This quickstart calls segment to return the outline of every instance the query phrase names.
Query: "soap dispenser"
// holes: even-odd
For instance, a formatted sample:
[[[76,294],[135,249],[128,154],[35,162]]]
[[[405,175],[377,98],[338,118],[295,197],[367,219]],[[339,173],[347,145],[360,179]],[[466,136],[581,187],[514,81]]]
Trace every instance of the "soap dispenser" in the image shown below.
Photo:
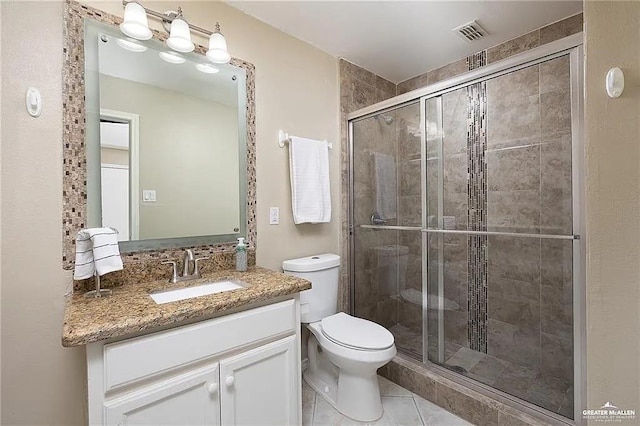
[[[236,271],[242,272],[247,271],[247,255],[246,246],[244,243],[244,238],[238,238],[238,243],[236,247]]]

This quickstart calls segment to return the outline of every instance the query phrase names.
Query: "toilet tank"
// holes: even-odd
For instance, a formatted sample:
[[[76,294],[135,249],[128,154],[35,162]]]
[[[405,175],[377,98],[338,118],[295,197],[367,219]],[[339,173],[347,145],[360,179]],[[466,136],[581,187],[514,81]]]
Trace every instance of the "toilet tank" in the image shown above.
[[[340,256],[333,254],[322,254],[312,256],[283,261],[282,267],[285,274],[302,278],[312,282],[312,289],[300,292],[301,314],[301,323],[309,323],[318,321],[337,312],[338,289],[339,283],[339,274]]]

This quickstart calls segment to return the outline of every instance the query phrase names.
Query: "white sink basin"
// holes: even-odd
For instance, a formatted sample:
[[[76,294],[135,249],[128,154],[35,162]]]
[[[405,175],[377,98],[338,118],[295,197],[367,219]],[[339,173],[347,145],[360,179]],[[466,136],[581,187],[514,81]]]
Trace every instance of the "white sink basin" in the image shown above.
[[[235,282],[226,280],[217,282],[204,284],[196,286],[188,287],[172,290],[168,290],[150,294],[151,298],[158,304],[163,304],[172,302],[214,294],[242,288],[243,286]]]

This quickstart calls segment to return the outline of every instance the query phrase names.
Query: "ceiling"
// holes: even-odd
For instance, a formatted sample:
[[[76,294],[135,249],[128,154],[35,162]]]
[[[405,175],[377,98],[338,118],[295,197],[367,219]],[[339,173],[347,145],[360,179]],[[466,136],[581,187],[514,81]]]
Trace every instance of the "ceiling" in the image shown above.
[[[395,83],[403,81],[528,32],[582,11],[582,1],[477,1],[470,1],[230,1],[231,5],[256,18],[337,57],[344,58]],[[474,19],[487,30],[488,35],[476,42],[466,42],[451,30]]]

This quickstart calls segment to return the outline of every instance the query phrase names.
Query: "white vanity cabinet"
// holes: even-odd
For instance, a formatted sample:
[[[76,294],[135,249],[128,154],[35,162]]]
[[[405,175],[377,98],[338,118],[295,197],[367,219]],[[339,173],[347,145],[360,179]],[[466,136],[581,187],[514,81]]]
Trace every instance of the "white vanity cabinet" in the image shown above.
[[[109,399],[104,402],[104,425],[182,425],[186,426],[195,425],[220,425],[220,402],[218,393],[219,383],[219,370],[217,362],[216,364],[192,371],[180,376],[158,383],[154,386],[142,387],[135,391],[129,392],[120,397]]]
[[[298,425],[301,418],[301,390],[299,302],[297,298],[139,337],[107,344],[98,342],[87,345],[89,414],[89,424],[97,425]]]
[[[258,348],[220,362],[222,421],[222,425],[300,425],[299,411],[301,407],[294,402],[298,400],[297,390],[300,375],[296,367],[299,358],[294,335]]]

